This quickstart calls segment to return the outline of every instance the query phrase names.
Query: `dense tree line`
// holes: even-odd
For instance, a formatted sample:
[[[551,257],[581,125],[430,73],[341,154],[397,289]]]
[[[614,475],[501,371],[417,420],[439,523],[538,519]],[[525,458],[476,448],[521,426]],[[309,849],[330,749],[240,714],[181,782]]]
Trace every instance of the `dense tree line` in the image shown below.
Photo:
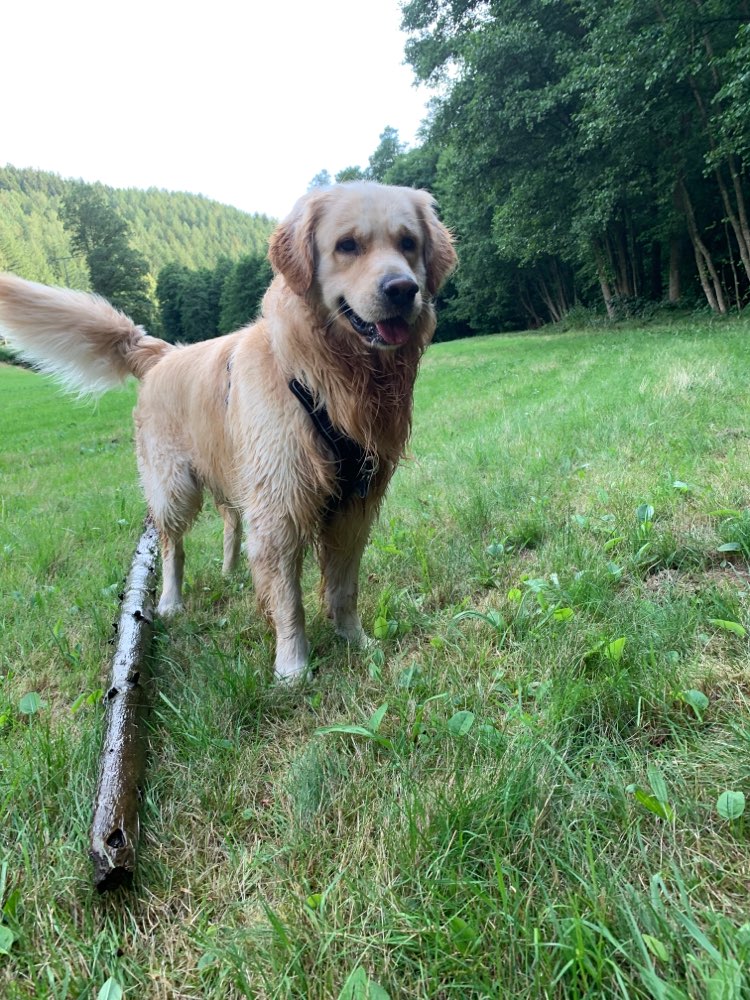
[[[112,189],[114,206],[130,227],[134,244],[150,262],[153,274],[158,274],[166,264],[176,262],[190,268],[214,268],[224,256],[236,261],[244,254],[265,253],[269,236],[276,222],[267,215],[250,214],[199,195],[153,189]]]
[[[8,166],[0,169],[0,270],[9,270],[32,280],[97,291],[153,332],[162,333],[173,341],[190,342],[233,330],[254,318],[271,274],[266,255],[267,240],[274,223],[266,216],[250,215],[199,196],[161,191],[116,190],[102,185],[65,180],[54,174]]]
[[[85,260],[73,257],[70,242],[70,233],[65,230],[60,212],[62,201],[67,190],[67,183],[55,174],[6,167],[0,169],[0,270],[11,271],[31,280],[80,288],[88,288],[88,273]]]
[[[159,303],[162,335],[171,342],[191,343],[236,330],[254,319],[259,312],[262,299],[272,277],[270,264],[265,253],[245,254],[240,260],[233,263],[227,258],[220,261],[215,268],[192,270],[176,263],[165,266],[160,272],[157,287],[157,298]]]
[[[127,227],[129,244],[147,260],[152,286],[161,269],[168,263],[178,263],[189,269],[215,268],[222,258],[238,259],[244,254],[264,253],[274,221],[266,216],[248,214],[197,195],[156,190],[115,189],[95,184]],[[91,287],[85,259],[73,253],[70,230],[64,229],[62,211],[65,198],[85,185],[80,181],[64,179],[54,173],[0,166],[0,270],[9,270],[33,280],[79,288]]]
[[[410,36],[406,55],[418,78],[437,87],[423,147],[397,156],[382,179],[431,187],[438,194],[444,214],[459,238],[461,262],[447,312],[449,320],[483,332],[561,319],[575,304],[597,305],[612,318],[661,301],[690,304],[701,301],[717,314],[744,307],[750,292],[750,228],[746,209],[748,157],[750,153],[750,5],[744,0],[442,0],[406,0],[402,20]]]
[[[750,294],[750,227],[747,207],[750,146],[750,0],[473,0],[404,0],[402,24],[410,36],[405,53],[419,80],[436,87],[421,146],[406,152],[393,129],[386,129],[366,168],[347,167],[335,181],[361,177],[433,189],[459,242],[460,268],[445,293],[439,334],[455,336],[557,322],[575,306],[597,309],[611,318],[646,312],[658,304],[702,306],[720,314],[746,307]],[[331,180],[323,170],[312,183]]]

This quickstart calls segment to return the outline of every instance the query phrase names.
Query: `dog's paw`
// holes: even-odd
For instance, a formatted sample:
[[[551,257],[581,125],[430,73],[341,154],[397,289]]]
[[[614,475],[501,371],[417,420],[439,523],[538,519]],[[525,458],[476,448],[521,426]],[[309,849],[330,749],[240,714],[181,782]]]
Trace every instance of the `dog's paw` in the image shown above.
[[[281,663],[277,660],[274,669],[274,678],[276,682],[287,685],[306,680],[310,675],[310,667],[307,661],[298,661],[290,663],[285,662]]]
[[[363,653],[368,653],[379,647],[378,641],[367,635],[361,626],[357,629],[336,629],[337,636],[344,641],[354,649]]]
[[[353,621],[335,623],[335,631],[337,636],[355,648],[366,649],[371,640],[367,636],[358,619]]]
[[[369,636],[363,631],[361,637],[356,646],[359,651],[365,653],[371,653],[375,650],[380,648],[380,643],[375,639]]]
[[[167,619],[174,617],[179,613],[184,610],[184,603],[180,600],[166,599],[162,596],[157,607],[157,612],[160,617]]]

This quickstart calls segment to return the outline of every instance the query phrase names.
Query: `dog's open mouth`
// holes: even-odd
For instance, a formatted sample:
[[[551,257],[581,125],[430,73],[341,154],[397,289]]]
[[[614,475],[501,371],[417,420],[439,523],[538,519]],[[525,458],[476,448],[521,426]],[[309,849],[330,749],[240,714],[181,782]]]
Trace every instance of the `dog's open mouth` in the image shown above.
[[[345,300],[342,300],[341,314],[347,318],[352,328],[372,346],[387,347],[396,347],[401,346],[409,340],[411,333],[409,324],[400,316],[390,317],[374,323],[367,322],[354,311]]]

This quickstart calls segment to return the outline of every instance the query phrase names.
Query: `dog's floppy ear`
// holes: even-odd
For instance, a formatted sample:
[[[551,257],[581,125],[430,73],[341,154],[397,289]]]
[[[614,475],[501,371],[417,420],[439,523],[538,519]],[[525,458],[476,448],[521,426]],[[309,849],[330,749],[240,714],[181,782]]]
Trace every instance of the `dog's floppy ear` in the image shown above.
[[[313,191],[299,199],[289,215],[279,225],[271,236],[269,247],[269,259],[275,271],[283,275],[292,291],[299,295],[305,295],[312,286],[315,270],[315,232],[322,201],[322,192]]]
[[[427,274],[427,288],[430,295],[435,295],[445,281],[455,268],[457,263],[457,256],[454,248],[452,235],[437,217],[434,199],[427,191],[416,191],[421,200],[421,216],[425,239],[425,262]]]

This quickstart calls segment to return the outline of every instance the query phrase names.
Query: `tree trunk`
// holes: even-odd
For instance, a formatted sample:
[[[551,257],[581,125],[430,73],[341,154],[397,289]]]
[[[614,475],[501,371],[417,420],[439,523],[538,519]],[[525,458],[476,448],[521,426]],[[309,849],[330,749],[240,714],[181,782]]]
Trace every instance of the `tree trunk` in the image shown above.
[[[683,241],[682,237],[671,235],[670,240],[669,249],[670,253],[669,260],[669,278],[668,299],[670,303],[674,303],[678,302],[681,296],[681,272]]]
[[[552,322],[559,322],[562,317],[552,296],[548,288],[547,284],[543,275],[539,274],[537,277],[537,285],[540,296],[547,309]]]
[[[601,290],[607,313],[609,319],[615,319],[615,310],[613,305],[611,288],[607,276],[603,255],[596,241],[592,241],[592,247],[595,259],[598,277]]]
[[[735,156],[730,156],[728,162],[737,204],[740,231],[749,255],[750,255],[750,227],[746,207],[744,194],[741,182],[740,173]]]
[[[625,229],[625,246],[630,294],[636,298],[641,294],[643,286],[642,263],[640,249],[632,220],[632,214],[625,208],[623,214]]]
[[[747,276],[750,281],[750,230],[748,226],[744,200],[735,157],[729,156],[729,168],[737,203],[737,211],[735,211],[718,162],[714,166],[714,172],[726,214],[734,232],[744,269]],[[687,78],[693,93],[710,149],[714,149],[715,145],[710,118],[703,95],[700,90],[697,79],[691,74]],[[702,38],[709,60],[714,86],[714,98],[721,85],[712,43],[709,35],[704,27]],[[695,7],[701,12],[702,4],[697,0],[693,0]]]
[[[655,301],[662,301],[663,293],[662,256],[662,246],[661,241],[654,239],[651,244],[650,267],[650,298]]]
[[[723,315],[727,312],[723,289],[708,249],[703,242],[699,234],[692,204],[686,185],[681,181],[680,186],[688,231],[694,249],[695,257],[701,283],[710,306],[715,311]]]
[[[735,303],[738,314],[742,311],[742,299],[739,278],[735,261],[732,252],[732,247],[726,220],[724,226],[728,252],[728,263],[732,276],[734,291]]]
[[[524,282],[520,276],[517,279],[520,302],[530,321],[531,327],[535,329],[544,325],[544,321],[538,314]]]
[[[747,278],[750,280],[750,242],[746,241],[746,236],[737,214],[734,210],[728,190],[718,165],[715,169],[715,174],[728,221],[731,225],[733,230]],[[741,190],[738,184],[735,188],[741,196]],[[747,220],[745,220],[745,230],[747,226]],[[731,244],[729,248],[731,258]]]
[[[552,265],[553,274],[559,312],[562,316],[566,315],[570,308],[570,302],[566,285],[566,276],[563,272],[558,258],[553,258]]]
[[[100,769],[91,834],[91,856],[94,868],[94,884],[100,893],[124,884],[131,884],[135,867],[139,836],[139,810],[145,771],[145,738],[142,728],[142,717],[146,704],[144,686],[146,671],[146,655],[152,631],[153,600],[158,552],[158,536],[154,524],[148,518],[134,556],[122,599],[120,618],[116,624],[117,646],[111,665],[111,679],[106,695],[105,733],[100,761]]]

